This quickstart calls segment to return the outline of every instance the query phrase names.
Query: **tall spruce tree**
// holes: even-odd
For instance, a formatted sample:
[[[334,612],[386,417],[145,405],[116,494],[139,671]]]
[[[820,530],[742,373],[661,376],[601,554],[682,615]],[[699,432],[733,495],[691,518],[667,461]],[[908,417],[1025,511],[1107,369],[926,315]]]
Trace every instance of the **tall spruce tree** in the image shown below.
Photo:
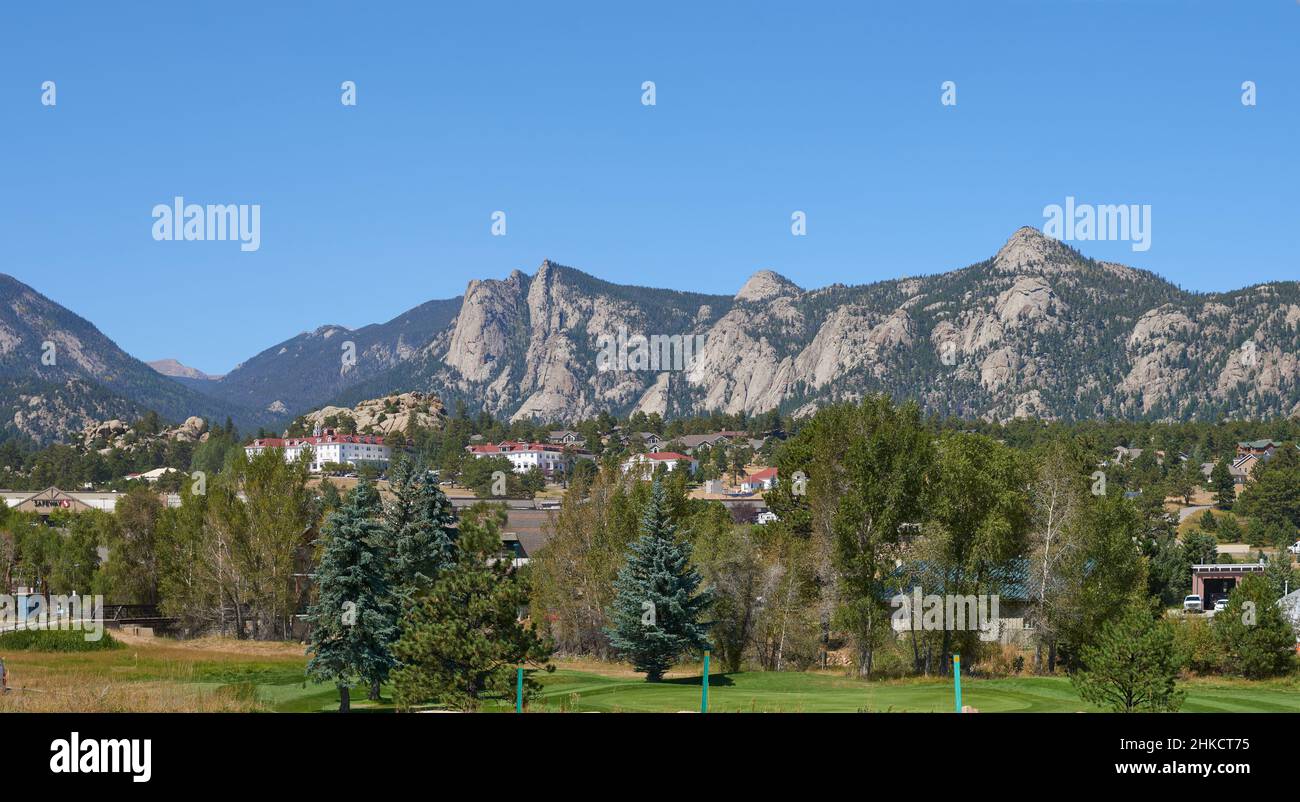
[[[683,653],[711,648],[707,633],[710,624],[700,621],[700,617],[713,603],[713,589],[700,590],[702,577],[691,565],[691,545],[677,537],[677,525],[670,519],[665,487],[656,478],[641,523],[641,536],[632,544],[627,563],[619,573],[614,585],[616,595],[607,616],[613,625],[605,631],[614,649],[630,660],[637,671],[646,673],[648,681],[658,682]]]
[[[410,459],[402,459],[394,468],[390,484],[393,500],[384,506],[381,544],[392,600],[392,625],[390,646],[400,637],[402,617],[417,595],[431,588],[439,572],[453,563],[453,542],[456,530],[456,518],[451,503],[429,475],[423,464]],[[378,701],[385,674],[371,677],[369,699]]]
[[[404,710],[429,701],[460,710],[476,710],[486,698],[513,699],[515,670],[526,664],[553,669],[547,662],[552,651],[533,625],[523,625],[518,612],[528,604],[529,587],[501,545],[500,528],[505,519],[502,510],[479,503],[465,513],[456,545],[456,562],[440,571],[430,590],[415,599],[403,617],[401,638],[394,644],[394,653],[402,663],[393,676],[396,701]],[[529,677],[525,682],[525,696],[536,695],[541,685]]]
[[[307,674],[318,681],[334,681],[340,690],[340,713],[350,710],[350,686],[362,682],[382,681],[396,664],[390,647],[397,634],[395,604],[382,545],[381,500],[373,485],[363,479],[348,495],[342,507],[331,515],[319,541],[323,551],[316,575],[319,596],[309,609],[308,620],[312,627],[308,650]]]
[[[394,499],[386,506],[384,518],[386,546],[393,577],[393,588],[400,602],[406,605],[417,594],[430,588],[441,570],[451,565],[454,559],[454,541],[456,530],[456,517],[450,501],[429,475],[423,464],[404,459],[396,466],[390,485]]]

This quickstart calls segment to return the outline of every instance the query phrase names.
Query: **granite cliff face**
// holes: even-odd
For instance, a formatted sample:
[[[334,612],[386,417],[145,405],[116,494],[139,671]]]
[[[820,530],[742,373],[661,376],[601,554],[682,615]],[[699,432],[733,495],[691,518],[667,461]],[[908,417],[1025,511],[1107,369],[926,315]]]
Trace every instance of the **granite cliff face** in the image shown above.
[[[242,408],[280,423],[328,403],[345,407],[407,391],[435,393],[448,407],[509,417],[561,421],[637,410],[669,416],[714,411],[807,413],[827,403],[879,392],[917,401],[931,413],[1004,420],[1016,417],[1208,419],[1300,414],[1300,285],[1282,282],[1211,294],[1188,293],[1150,272],[1090,259],[1031,228],[1021,228],[993,257],[956,270],[862,285],[804,289],[772,270],[759,270],[732,296],[618,285],[546,260],[532,276],[516,270],[503,280],[471,280],[462,298],[427,302],[388,322],[354,330],[328,325],[273,346],[219,379],[162,376],[122,353],[89,324],[10,278],[0,288],[0,426],[37,435],[153,408],[172,420]],[[57,344],[61,368],[42,370],[33,350],[46,339]],[[356,359],[350,364],[339,359],[341,345],[352,342]]]
[[[930,412],[1003,420],[1015,417],[1076,418],[1110,416],[1176,419],[1300,414],[1300,289],[1293,281],[1215,294],[1191,294],[1146,271],[1090,259],[1031,228],[1021,228],[992,258],[955,271],[854,287],[837,286],[808,291],[770,270],[758,271],[730,299],[610,285],[547,261],[532,278],[517,272],[505,281],[472,283],[444,353],[434,353],[421,381],[498,414],[556,420],[588,416],[603,409],[683,414],[718,410],[755,413],[773,409],[807,412],[825,403],[882,391],[918,400]],[[599,370],[599,337],[633,334],[704,335],[704,344],[686,370]]]

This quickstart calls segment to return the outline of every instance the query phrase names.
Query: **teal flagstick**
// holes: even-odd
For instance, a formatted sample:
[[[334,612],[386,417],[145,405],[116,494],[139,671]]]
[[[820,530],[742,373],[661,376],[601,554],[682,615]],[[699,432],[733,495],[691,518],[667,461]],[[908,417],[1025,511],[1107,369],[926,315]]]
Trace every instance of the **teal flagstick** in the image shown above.
[[[516,693],[516,713],[523,713],[523,691],[524,669],[520,666],[517,670]]]
[[[706,650],[703,657],[702,695],[701,698],[701,713],[708,713],[709,668],[710,660],[710,652]]]
[[[954,690],[955,694],[955,712],[962,713],[961,686],[961,667],[959,654],[954,654],[953,661]]]

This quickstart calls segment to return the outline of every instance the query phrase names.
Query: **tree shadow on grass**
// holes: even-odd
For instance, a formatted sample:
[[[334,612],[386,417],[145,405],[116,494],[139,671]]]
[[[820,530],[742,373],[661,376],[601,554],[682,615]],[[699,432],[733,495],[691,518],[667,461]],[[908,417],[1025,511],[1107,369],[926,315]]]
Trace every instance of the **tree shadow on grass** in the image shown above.
[[[702,686],[702,677],[698,676],[692,677],[685,677],[661,680],[658,684],[665,685],[692,686]],[[734,681],[728,674],[718,674],[710,673],[709,680],[709,684],[711,688],[718,687],[728,687],[736,685]]]

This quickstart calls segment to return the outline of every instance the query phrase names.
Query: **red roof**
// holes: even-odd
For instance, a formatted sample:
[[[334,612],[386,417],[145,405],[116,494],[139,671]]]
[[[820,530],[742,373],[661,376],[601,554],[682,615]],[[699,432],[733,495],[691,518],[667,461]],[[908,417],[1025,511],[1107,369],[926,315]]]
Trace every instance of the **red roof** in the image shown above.
[[[671,461],[682,460],[691,461],[690,457],[674,452],[652,452],[645,455],[648,459],[660,461]]]
[[[758,471],[748,476],[746,481],[751,482],[764,481],[770,479],[774,479],[777,475],[778,469],[775,467],[770,467]]]
[[[498,445],[491,444],[478,446],[468,446],[467,451],[477,454],[490,453],[503,453],[539,451],[562,453],[566,450],[562,446],[553,444],[530,443],[515,441],[504,441]]]
[[[368,435],[320,435],[314,436],[283,438],[265,438],[253,440],[251,445],[263,447],[283,448],[287,446],[331,444],[336,443],[348,443],[384,445],[384,438],[380,436]]]

